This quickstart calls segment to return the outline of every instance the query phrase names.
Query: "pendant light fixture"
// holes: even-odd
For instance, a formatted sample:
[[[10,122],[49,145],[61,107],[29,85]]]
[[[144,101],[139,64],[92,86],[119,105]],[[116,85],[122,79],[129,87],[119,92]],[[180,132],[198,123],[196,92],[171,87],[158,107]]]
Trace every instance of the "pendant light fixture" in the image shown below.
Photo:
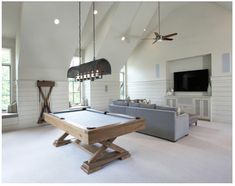
[[[82,61],[81,46],[81,3],[79,0],[79,63],[80,65]]]
[[[103,75],[106,75],[111,74],[111,67],[109,62],[105,59],[104,58],[98,59],[95,58],[95,13],[95,4],[93,1],[92,5],[92,9],[93,9],[92,13],[93,17],[93,61],[92,61],[85,63],[69,68],[67,75],[68,78],[74,78],[78,81],[82,82],[85,80],[89,80],[94,81],[95,79],[99,79],[103,78]],[[80,22],[81,16],[81,7],[79,3],[79,55],[81,60],[81,20]]]

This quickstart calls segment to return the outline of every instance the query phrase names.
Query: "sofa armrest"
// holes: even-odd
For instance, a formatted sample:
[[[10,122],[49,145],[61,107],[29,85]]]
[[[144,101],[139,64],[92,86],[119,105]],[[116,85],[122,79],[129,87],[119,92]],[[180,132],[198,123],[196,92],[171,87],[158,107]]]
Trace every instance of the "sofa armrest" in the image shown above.
[[[175,115],[175,141],[176,141],[180,138],[184,136],[189,134],[189,115],[187,113],[183,113],[185,114]]]

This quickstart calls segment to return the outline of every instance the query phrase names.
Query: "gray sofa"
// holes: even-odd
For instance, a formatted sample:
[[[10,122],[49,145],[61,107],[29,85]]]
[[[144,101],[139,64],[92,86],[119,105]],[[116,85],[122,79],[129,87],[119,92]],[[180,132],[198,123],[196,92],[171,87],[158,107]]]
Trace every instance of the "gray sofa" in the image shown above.
[[[138,117],[142,117],[145,119],[146,123],[146,128],[143,130],[139,131],[139,132],[153,136],[154,136],[169,140],[174,142],[183,137],[189,134],[189,117],[187,113],[181,114],[178,115],[177,112],[170,108],[165,107],[153,108],[149,108],[139,107],[138,105],[134,106],[130,106],[128,105],[130,104],[126,103],[122,105],[109,104],[109,112],[124,114],[133,116]],[[151,106],[146,106],[149,107]]]

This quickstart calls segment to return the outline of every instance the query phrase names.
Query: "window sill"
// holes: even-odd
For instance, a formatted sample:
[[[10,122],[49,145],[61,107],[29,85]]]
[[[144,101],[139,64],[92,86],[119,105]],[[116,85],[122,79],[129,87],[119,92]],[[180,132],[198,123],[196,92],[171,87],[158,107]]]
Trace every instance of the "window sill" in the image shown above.
[[[18,113],[2,113],[2,119],[11,118],[13,118],[18,117]]]
[[[80,105],[75,105],[77,106],[73,106],[68,109],[77,109],[90,108],[90,106]]]

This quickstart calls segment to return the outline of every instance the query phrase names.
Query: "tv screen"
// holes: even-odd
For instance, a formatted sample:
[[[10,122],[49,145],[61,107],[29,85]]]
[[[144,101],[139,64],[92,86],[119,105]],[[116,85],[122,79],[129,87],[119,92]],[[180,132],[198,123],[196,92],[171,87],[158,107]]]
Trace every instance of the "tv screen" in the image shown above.
[[[205,70],[186,71],[180,72],[175,72],[174,75],[174,91],[207,91],[209,80],[209,76],[208,69],[203,69]]]

